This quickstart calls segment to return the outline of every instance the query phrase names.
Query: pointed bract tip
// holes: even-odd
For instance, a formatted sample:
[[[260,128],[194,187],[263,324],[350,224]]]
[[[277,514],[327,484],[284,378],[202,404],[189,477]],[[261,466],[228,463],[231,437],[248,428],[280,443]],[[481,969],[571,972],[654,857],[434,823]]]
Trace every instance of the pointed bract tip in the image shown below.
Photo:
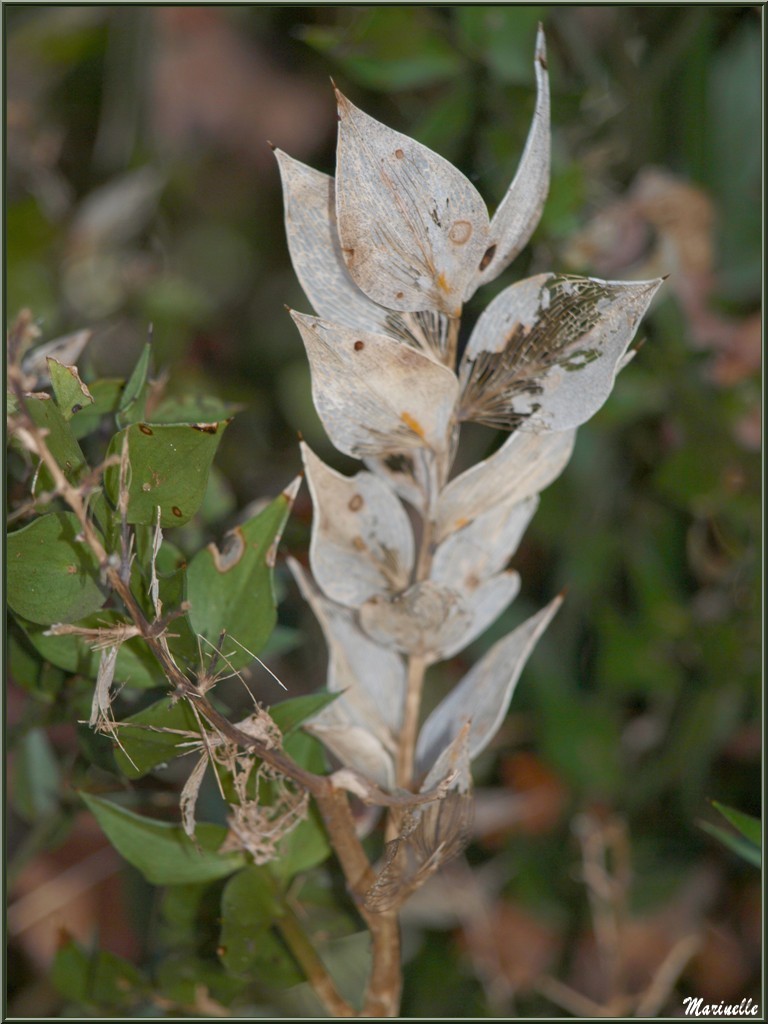
[[[274,153],[277,149],[277,146],[267,138],[266,143]]]
[[[303,473],[296,476],[287,487],[283,489],[282,496],[286,498],[291,505],[294,501],[299,490],[303,479]]]
[[[546,39],[544,31],[543,23],[539,22],[537,30],[535,56],[536,60],[543,62],[544,67],[546,67]]]
[[[569,591],[569,586],[565,585],[560,591],[556,597],[555,600],[563,601],[567,595]]]
[[[670,278],[671,274],[666,274],[661,276],[661,282],[664,282]]]

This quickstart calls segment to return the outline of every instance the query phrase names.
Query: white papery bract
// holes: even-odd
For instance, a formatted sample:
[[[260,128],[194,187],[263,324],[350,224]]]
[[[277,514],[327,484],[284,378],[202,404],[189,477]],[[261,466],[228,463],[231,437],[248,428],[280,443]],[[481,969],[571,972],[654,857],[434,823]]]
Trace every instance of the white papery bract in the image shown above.
[[[509,285],[481,314],[456,367],[461,309],[478,287],[498,276],[528,243],[541,213],[549,184],[550,102],[543,32],[538,33],[534,61],[538,99],[517,173],[492,218],[471,181],[436,152],[375,120],[338,93],[339,131],[335,179],[320,173],[276,150],[285,196],[286,231],[294,267],[316,316],[292,312],[308,353],[315,406],[333,444],[343,453],[364,460],[368,468],[349,478],[326,466],[305,444],[301,449],[315,512],[309,553],[313,579],[295,562],[290,567],[323,629],[329,649],[328,688],[342,695],[309,725],[339,761],[381,786],[429,791],[448,778],[457,798],[449,809],[412,812],[409,826],[391,847],[370,905],[390,901],[410,834],[416,876],[428,873],[457,842],[440,839],[441,823],[455,817],[457,830],[466,831],[465,799],[470,785],[469,764],[491,741],[504,717],[527,658],[562,601],[559,597],[500,639],[428,716],[415,743],[413,778],[398,777],[411,672],[460,653],[492,624],[517,595],[521,579],[508,565],[538,504],[538,494],[557,478],[571,457],[577,429],[605,403],[619,371],[631,360],[631,341],[660,281],[619,282],[544,273]],[[467,420],[511,432],[495,453],[451,479],[461,424]]]

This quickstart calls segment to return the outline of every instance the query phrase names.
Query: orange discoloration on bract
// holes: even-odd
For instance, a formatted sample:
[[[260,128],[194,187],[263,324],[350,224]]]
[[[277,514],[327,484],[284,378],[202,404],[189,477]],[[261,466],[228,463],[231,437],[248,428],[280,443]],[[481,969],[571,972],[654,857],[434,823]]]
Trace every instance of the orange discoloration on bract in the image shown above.
[[[421,438],[425,440],[425,433],[424,429],[417,419],[415,419],[409,412],[402,412],[400,415],[401,420],[415,433]]]
[[[449,285],[445,274],[441,271],[438,275],[436,279],[436,283],[438,288],[442,291],[449,294],[452,290]]]

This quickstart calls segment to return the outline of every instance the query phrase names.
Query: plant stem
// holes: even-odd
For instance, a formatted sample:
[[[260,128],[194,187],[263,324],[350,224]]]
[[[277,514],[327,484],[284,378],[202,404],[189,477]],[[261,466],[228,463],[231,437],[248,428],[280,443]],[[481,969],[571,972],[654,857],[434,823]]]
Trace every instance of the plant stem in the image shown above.
[[[298,962],[312,987],[326,1008],[336,1017],[357,1017],[357,1012],[338,992],[327,970],[293,910],[286,904],[281,915],[277,917],[276,924],[283,938]]]
[[[88,516],[86,503],[80,489],[70,483],[46,443],[44,433],[35,425],[26,409],[24,390],[10,373],[9,381],[17,398],[23,422],[18,431],[19,438],[31,452],[39,457],[51,474],[56,492],[72,509],[81,526],[83,539],[99,561],[104,577],[119,598],[173,687],[176,696],[188,699],[218,732],[244,749],[250,749],[265,762],[306,789],[315,799],[351,894],[371,934],[373,963],[360,1017],[394,1017],[398,1014],[401,986],[399,927],[396,912],[374,913],[364,908],[364,896],[376,877],[358,836],[346,793],[335,788],[329,778],[306,771],[280,750],[268,747],[239,729],[213,707],[195,684],[176,664],[165,640],[165,625],[161,622],[149,622],[119,569],[110,559]],[[316,993],[333,1016],[359,1016],[339,995],[315,951],[308,952],[306,939],[300,950],[294,951]]]

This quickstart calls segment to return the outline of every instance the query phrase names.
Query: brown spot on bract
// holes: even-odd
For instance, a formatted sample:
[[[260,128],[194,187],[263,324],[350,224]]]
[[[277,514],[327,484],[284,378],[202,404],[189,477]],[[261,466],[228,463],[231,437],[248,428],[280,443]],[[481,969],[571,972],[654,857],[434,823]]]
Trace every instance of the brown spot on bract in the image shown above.
[[[349,509],[354,512],[358,511],[363,507],[364,501],[363,497],[359,494],[355,494],[350,500],[348,504]]]
[[[421,438],[424,439],[425,433],[424,429],[420,423],[408,412],[403,412],[400,416],[401,420],[415,433]]]
[[[548,66],[546,58],[543,55],[539,57],[539,62],[544,69],[548,71]]]
[[[153,435],[153,430],[145,424],[140,423],[138,426],[139,430],[146,435]]]
[[[353,346],[355,351],[360,351],[364,349],[364,343],[362,340],[359,340],[355,341],[354,346]]]
[[[403,292],[398,292],[395,294],[395,298],[399,300],[405,297]]]
[[[82,409],[82,405],[78,403],[76,403],[72,406],[71,411],[73,415],[80,411]]]
[[[473,232],[473,228],[469,221],[463,220],[457,220],[451,227],[448,234],[449,239],[456,245],[463,245],[470,239]]]
[[[395,150],[395,157],[399,160],[404,158],[404,151],[399,148]]]
[[[215,435],[218,430],[218,424],[216,423],[211,424],[201,423],[197,423],[192,425],[193,429],[209,434]]]
[[[352,540],[352,544],[354,548],[358,551],[362,552],[367,550],[367,546],[363,538],[359,536],[355,536]]]
[[[182,518],[183,514],[181,510],[178,506],[173,506],[172,509],[172,514],[177,517]]]
[[[436,280],[436,283],[439,289],[447,293],[451,291],[444,273],[440,272]]]
[[[479,265],[479,270],[482,271],[486,269],[494,257],[497,247],[495,243],[487,249],[482,258]]]

